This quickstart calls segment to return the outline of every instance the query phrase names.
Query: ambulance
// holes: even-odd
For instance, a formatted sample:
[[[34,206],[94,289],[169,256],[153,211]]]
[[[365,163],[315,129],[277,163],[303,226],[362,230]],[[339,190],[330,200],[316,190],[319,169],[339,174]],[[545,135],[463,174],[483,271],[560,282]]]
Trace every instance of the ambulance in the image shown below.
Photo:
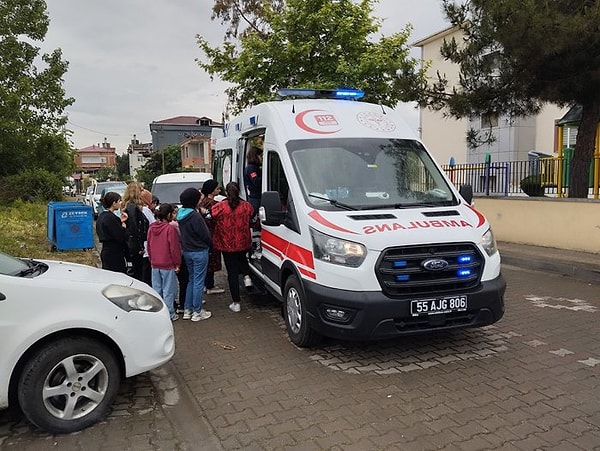
[[[279,91],[280,100],[259,104],[226,123],[213,138],[213,176],[223,187],[232,180],[240,184],[242,195],[245,191],[243,174],[248,148],[257,145],[263,148],[260,244],[260,258],[249,258],[254,283],[281,301],[286,328],[292,342],[299,347],[313,347],[323,336],[353,340],[377,340],[413,334],[490,325],[501,319],[504,313],[505,281],[501,273],[501,260],[489,222],[472,205],[472,192],[467,185],[458,191],[425,147],[396,112],[389,107],[359,101],[362,91],[293,89]]]

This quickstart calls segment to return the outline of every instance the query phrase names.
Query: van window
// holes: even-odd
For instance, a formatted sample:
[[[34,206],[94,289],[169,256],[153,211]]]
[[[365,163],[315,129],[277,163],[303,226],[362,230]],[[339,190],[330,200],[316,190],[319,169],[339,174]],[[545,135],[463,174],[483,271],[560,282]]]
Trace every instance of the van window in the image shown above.
[[[429,155],[420,143],[413,140],[366,138],[346,138],[342,139],[319,139],[289,141],[287,147],[307,203],[315,208],[326,209],[344,208],[349,209],[401,208],[401,207],[456,205],[457,201],[445,179]]]

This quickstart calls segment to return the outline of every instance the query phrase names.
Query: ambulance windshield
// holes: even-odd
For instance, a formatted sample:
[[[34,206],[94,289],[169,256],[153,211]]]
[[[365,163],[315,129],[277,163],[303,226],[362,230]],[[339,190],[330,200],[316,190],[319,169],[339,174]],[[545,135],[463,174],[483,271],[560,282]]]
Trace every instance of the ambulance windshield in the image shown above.
[[[287,146],[306,201],[315,208],[332,210],[342,208],[348,210],[360,210],[396,208],[433,207],[457,205],[458,201],[437,167],[421,144],[415,140],[366,138],[338,138],[334,139],[315,139],[289,141]]]

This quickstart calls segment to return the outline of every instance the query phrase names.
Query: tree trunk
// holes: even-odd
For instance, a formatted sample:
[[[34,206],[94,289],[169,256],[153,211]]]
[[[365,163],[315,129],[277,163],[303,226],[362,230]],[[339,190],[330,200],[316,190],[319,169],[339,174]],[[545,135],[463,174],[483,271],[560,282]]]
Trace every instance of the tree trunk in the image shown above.
[[[571,164],[571,168],[569,186],[569,198],[587,198],[589,191],[589,183],[590,165],[593,157],[595,146],[595,139],[598,123],[600,119],[600,98],[592,98],[591,102],[583,104],[581,119],[578,130],[576,143]]]

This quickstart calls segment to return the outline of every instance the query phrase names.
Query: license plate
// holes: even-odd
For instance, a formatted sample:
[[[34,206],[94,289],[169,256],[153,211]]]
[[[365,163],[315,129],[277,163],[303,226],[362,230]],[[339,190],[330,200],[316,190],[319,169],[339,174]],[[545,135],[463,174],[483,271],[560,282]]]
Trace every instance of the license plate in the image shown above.
[[[466,295],[460,295],[456,296],[451,296],[420,300],[411,301],[411,316],[431,315],[447,313],[465,311],[467,310],[468,303]]]

